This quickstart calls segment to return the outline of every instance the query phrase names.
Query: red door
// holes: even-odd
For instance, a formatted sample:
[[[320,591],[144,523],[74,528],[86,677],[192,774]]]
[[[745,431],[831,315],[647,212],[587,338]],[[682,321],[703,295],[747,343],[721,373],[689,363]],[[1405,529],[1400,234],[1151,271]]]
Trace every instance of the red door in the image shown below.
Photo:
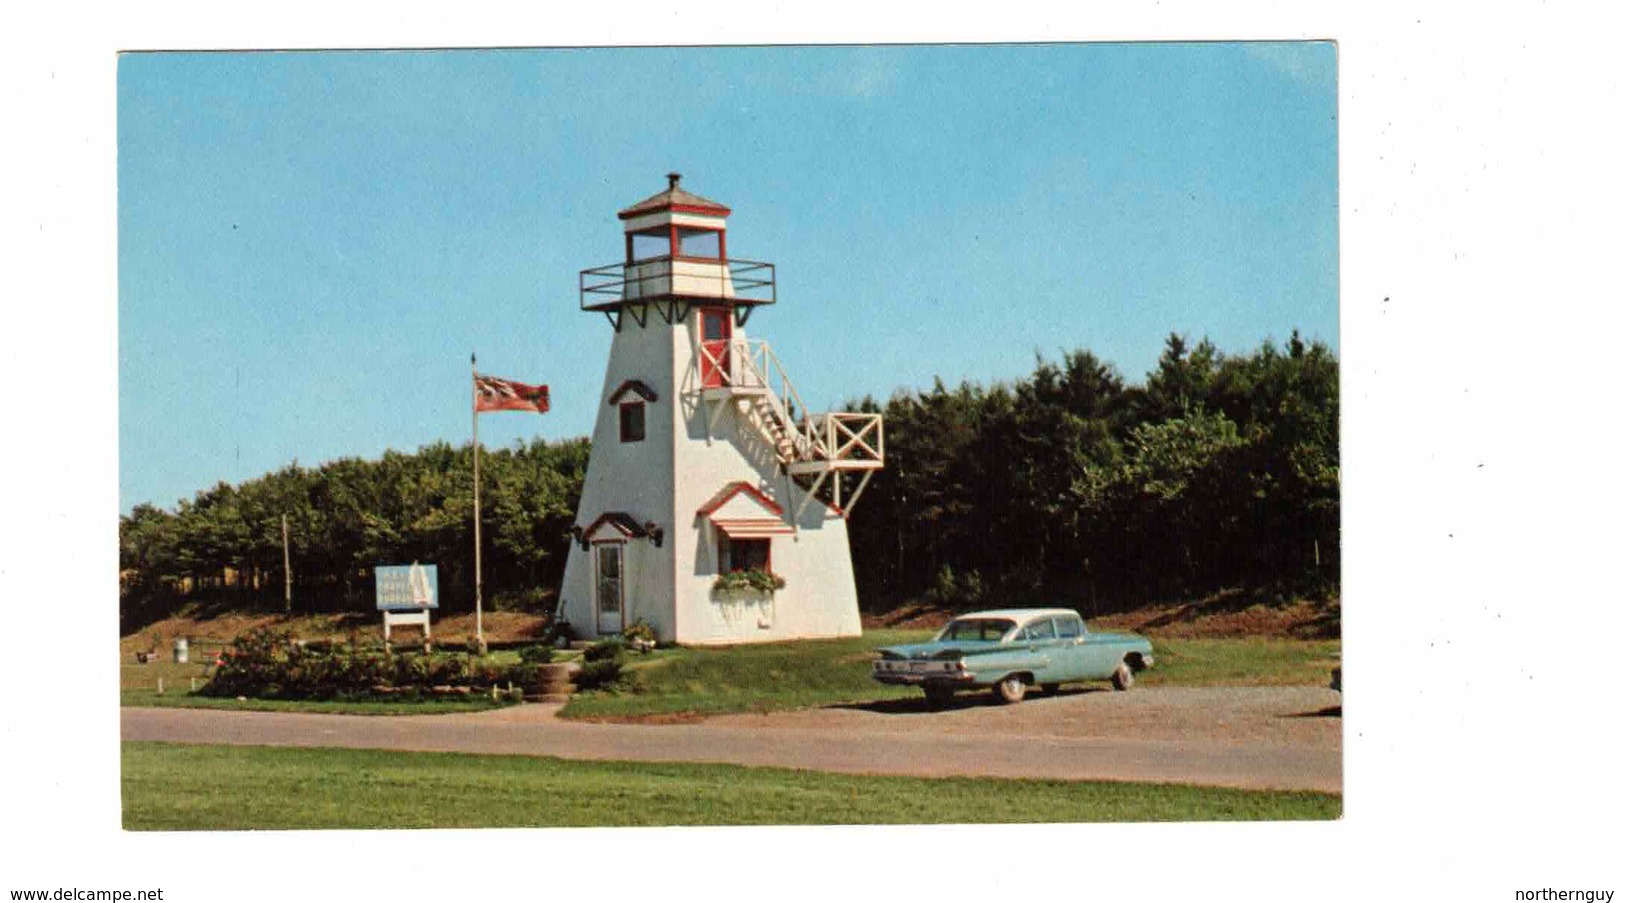
[[[701,374],[703,388],[720,387],[730,383],[729,349],[732,327],[730,312],[725,309],[704,309],[701,313],[702,337]]]

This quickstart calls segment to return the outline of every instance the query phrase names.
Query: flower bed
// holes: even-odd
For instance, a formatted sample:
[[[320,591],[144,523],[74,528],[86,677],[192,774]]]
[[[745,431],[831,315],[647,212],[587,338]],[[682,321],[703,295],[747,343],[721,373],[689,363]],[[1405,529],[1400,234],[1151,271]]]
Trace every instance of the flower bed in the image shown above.
[[[506,667],[468,654],[397,652],[378,642],[317,649],[295,643],[286,632],[260,628],[241,634],[221,656],[215,672],[199,693],[210,696],[240,696],[271,699],[326,699],[376,696],[396,698],[400,695],[461,695],[509,684],[525,686],[527,677],[534,678],[536,662],[528,661]]]

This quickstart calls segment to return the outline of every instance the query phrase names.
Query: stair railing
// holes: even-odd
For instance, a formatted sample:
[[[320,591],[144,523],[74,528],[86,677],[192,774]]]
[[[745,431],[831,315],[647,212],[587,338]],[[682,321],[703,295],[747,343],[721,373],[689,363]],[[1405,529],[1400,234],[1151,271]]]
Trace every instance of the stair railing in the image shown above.
[[[880,463],[884,461],[884,439],[882,414],[838,412],[812,414],[768,341],[736,338],[726,343],[700,343],[702,373],[706,367],[722,372],[730,387],[766,390],[762,396],[772,417],[778,420],[792,446],[791,455],[795,461],[866,461]],[[766,429],[768,424],[759,423],[759,428]],[[717,346],[715,353],[708,344]]]

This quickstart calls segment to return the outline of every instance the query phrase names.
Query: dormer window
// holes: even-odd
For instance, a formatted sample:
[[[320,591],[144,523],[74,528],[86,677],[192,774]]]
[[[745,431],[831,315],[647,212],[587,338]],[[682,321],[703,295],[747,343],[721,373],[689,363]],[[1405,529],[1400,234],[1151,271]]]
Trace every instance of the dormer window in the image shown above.
[[[649,386],[640,380],[624,381],[610,396],[606,403],[618,407],[620,441],[626,443],[643,441],[646,434],[646,404],[658,401],[658,394]]]
[[[624,443],[635,442],[641,442],[645,437],[645,405],[641,400],[622,403],[619,407],[619,417],[620,441]]]

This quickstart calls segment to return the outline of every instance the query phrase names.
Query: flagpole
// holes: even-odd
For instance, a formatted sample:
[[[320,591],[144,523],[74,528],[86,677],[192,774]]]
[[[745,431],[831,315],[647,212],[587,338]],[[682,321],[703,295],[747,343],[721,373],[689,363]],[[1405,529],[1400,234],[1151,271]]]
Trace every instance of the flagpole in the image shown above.
[[[474,547],[476,626],[476,641],[479,646],[484,647],[483,633],[481,543],[479,457],[476,355],[471,352],[471,376],[474,381],[471,385],[471,416],[473,424],[473,470],[474,492]]]

